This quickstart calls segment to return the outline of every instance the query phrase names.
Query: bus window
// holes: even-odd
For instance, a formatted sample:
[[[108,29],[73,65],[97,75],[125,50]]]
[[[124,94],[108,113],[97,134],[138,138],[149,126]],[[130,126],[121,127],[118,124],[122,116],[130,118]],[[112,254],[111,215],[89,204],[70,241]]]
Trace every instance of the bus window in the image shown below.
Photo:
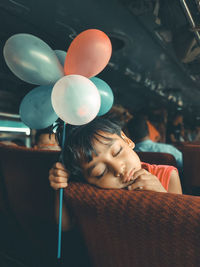
[[[31,147],[31,129],[26,126],[20,119],[18,115],[12,115],[10,116],[0,116],[0,142],[7,144],[13,144],[21,146]]]

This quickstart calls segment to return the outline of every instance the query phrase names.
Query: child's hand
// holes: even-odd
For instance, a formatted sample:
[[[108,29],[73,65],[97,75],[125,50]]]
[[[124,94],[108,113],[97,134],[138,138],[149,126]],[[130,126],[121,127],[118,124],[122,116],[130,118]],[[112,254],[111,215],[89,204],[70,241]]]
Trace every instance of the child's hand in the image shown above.
[[[49,179],[51,187],[56,190],[62,188],[64,188],[68,186],[68,181],[69,175],[67,171],[63,165],[59,162],[58,162],[53,165],[54,166],[50,169],[49,174]]]
[[[157,192],[167,192],[160,182],[158,178],[150,173],[144,169],[140,169],[134,173],[133,178],[134,182],[130,185],[128,186],[128,190],[139,190],[151,190]]]

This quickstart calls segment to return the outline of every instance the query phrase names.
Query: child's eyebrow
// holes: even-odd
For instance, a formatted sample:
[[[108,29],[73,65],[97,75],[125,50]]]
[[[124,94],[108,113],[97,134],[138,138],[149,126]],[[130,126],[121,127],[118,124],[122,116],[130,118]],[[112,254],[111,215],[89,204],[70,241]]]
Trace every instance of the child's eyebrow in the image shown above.
[[[115,138],[111,139],[106,139],[106,142],[100,141],[101,143],[105,145],[109,148],[113,145],[116,140]]]

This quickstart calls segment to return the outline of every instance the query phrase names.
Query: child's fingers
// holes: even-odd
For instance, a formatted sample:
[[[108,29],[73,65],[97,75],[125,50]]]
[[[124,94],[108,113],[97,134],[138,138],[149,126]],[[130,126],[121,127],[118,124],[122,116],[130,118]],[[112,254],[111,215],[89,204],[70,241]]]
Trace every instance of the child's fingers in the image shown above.
[[[136,172],[133,176],[133,180],[134,182],[130,185],[128,187],[129,190],[144,189],[148,186],[148,184],[151,180],[152,176],[149,172],[143,169],[140,169],[140,170]]]
[[[58,169],[60,170],[56,169],[54,169],[50,172],[50,176],[51,174],[55,176],[64,177],[68,178],[69,176],[69,174],[65,171]]]
[[[134,180],[141,176],[142,175],[147,174],[151,174],[149,172],[144,169],[139,169],[141,170],[136,171],[133,175],[132,179]]]
[[[64,177],[68,177],[69,175],[67,171],[62,169],[51,168],[49,172],[49,175],[58,176]]]
[[[156,176],[149,174],[141,174],[134,182],[134,183],[128,186],[128,190],[149,190],[157,192],[167,192],[165,188],[162,185]]]
[[[136,182],[128,186],[128,190],[140,190],[145,189],[145,187],[144,183],[141,182],[141,181],[137,181],[139,182]]]
[[[67,187],[68,183],[68,179],[69,175],[64,166],[60,162],[56,162],[52,168],[50,169],[49,174],[49,180],[50,184],[53,189],[58,190],[59,188],[63,188]]]
[[[146,181],[145,180],[141,178],[141,174],[139,177],[135,179],[133,183],[127,187],[129,191],[130,190],[143,189],[144,189],[145,185],[146,185]]]
[[[139,169],[141,170],[137,170],[130,179],[126,180],[128,179],[123,180],[123,182],[127,182],[136,180],[137,179],[142,175],[149,174],[149,172],[144,169]]]
[[[51,181],[55,183],[67,183],[68,181],[69,180],[65,177],[63,177],[51,175],[50,174],[49,179],[50,183]]]
[[[61,162],[56,162],[53,167],[54,168],[66,171],[65,167],[64,166]]]
[[[57,190],[61,188],[66,188],[68,185],[68,183],[56,183],[52,181],[51,180],[50,184],[53,189]]]

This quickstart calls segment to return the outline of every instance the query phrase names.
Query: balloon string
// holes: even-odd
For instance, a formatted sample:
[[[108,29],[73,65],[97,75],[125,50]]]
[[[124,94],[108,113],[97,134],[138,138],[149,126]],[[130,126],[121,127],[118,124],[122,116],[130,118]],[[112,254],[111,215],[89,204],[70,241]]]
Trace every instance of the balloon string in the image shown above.
[[[62,210],[63,194],[63,188],[60,188],[59,193],[59,217],[58,234],[58,245],[57,258],[60,259],[61,257],[61,247],[62,231]],[[60,157],[60,161],[63,163],[64,163],[63,160],[63,154],[65,142],[65,131],[66,133],[65,121],[63,124],[63,128],[62,145],[62,149]]]
[[[62,230],[62,209],[63,193],[63,188],[60,188],[59,195],[59,220],[58,235],[58,245],[57,258],[60,259],[61,257],[61,246]]]

